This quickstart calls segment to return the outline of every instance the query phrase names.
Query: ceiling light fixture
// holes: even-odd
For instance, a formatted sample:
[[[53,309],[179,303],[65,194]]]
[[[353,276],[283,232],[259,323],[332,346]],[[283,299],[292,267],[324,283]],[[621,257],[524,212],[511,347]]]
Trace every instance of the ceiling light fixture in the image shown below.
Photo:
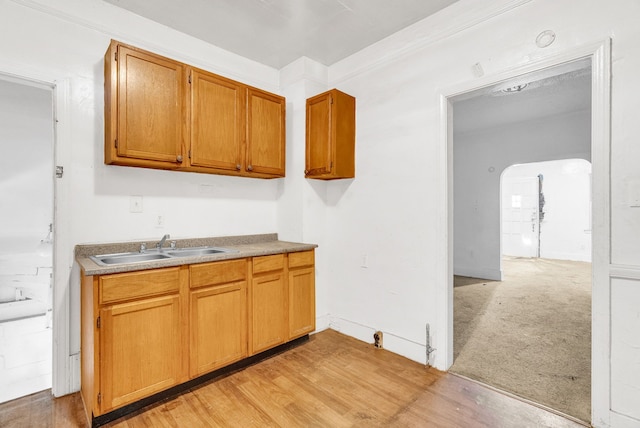
[[[520,84],[508,87],[502,89],[502,92],[507,93],[511,93],[520,92],[525,89],[528,85],[528,83],[522,83],[524,84]]]

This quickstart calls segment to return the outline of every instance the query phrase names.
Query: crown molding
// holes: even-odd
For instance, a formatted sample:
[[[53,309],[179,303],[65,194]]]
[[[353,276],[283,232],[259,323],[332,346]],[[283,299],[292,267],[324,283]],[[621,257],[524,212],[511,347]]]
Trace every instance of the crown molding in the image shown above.
[[[417,51],[426,47],[528,3],[534,0],[460,0],[452,5],[376,43],[371,45],[329,67],[329,78],[330,86],[335,86],[363,72],[382,67],[399,59],[413,54]]]

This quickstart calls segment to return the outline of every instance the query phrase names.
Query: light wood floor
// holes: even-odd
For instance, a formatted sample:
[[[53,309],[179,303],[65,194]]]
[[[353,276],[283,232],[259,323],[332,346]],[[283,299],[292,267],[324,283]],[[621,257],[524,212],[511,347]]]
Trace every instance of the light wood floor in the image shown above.
[[[236,373],[209,383],[173,399],[148,408],[144,411],[110,423],[107,427],[402,427],[549,427],[558,428],[583,426],[462,378],[435,370],[333,331],[329,330],[312,336],[307,343]],[[0,405],[0,426],[5,428],[28,427],[86,427],[79,393],[53,400],[48,391],[36,394]]]

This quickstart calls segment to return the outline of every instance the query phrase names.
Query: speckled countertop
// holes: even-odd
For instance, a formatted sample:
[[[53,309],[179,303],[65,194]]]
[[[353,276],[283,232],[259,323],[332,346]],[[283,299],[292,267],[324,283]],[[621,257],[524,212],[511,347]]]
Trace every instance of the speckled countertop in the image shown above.
[[[118,243],[76,245],[75,250],[75,257],[82,270],[84,275],[89,276],[141,270],[190,264],[276,254],[303,251],[317,248],[316,244],[297,243],[278,240],[277,234],[267,234],[187,239],[167,239],[165,245],[166,249],[172,240],[176,242],[178,248],[209,246],[222,247],[237,251],[226,253],[219,253],[201,256],[172,258],[133,263],[102,266],[91,260],[88,256],[139,251],[141,243],[146,243],[149,248],[154,248],[155,242],[151,241],[134,241]]]

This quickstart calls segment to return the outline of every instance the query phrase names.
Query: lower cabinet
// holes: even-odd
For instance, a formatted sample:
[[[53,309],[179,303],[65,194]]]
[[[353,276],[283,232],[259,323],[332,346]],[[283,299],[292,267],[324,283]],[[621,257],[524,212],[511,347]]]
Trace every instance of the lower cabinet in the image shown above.
[[[315,330],[315,291],[314,250],[300,252],[221,261],[98,276],[82,276],[81,296],[81,393],[89,421],[127,405],[287,342]]]
[[[285,273],[285,254],[280,254],[253,258],[252,271],[253,277],[251,291],[251,323],[252,327],[251,344],[251,355],[255,354],[281,344],[285,342],[287,335],[287,317],[286,310],[287,288]]]
[[[193,378],[247,357],[247,281],[248,267],[246,259],[200,264],[190,266],[191,279],[190,284],[190,376]]]
[[[140,301],[107,306],[100,310],[101,349],[101,400],[103,413],[178,384],[181,376],[180,310],[179,295],[170,295]]]
[[[315,284],[314,251],[309,251],[294,253],[290,253],[288,257],[288,266],[289,270],[288,285],[288,339],[292,339],[309,333],[315,330],[315,322],[316,318],[315,309]]]
[[[188,379],[183,359],[186,352],[182,329],[185,312],[182,304],[181,293],[188,281],[188,270],[184,266],[92,277],[83,277],[81,313],[81,361],[82,395],[89,417],[100,415],[181,383]]]

